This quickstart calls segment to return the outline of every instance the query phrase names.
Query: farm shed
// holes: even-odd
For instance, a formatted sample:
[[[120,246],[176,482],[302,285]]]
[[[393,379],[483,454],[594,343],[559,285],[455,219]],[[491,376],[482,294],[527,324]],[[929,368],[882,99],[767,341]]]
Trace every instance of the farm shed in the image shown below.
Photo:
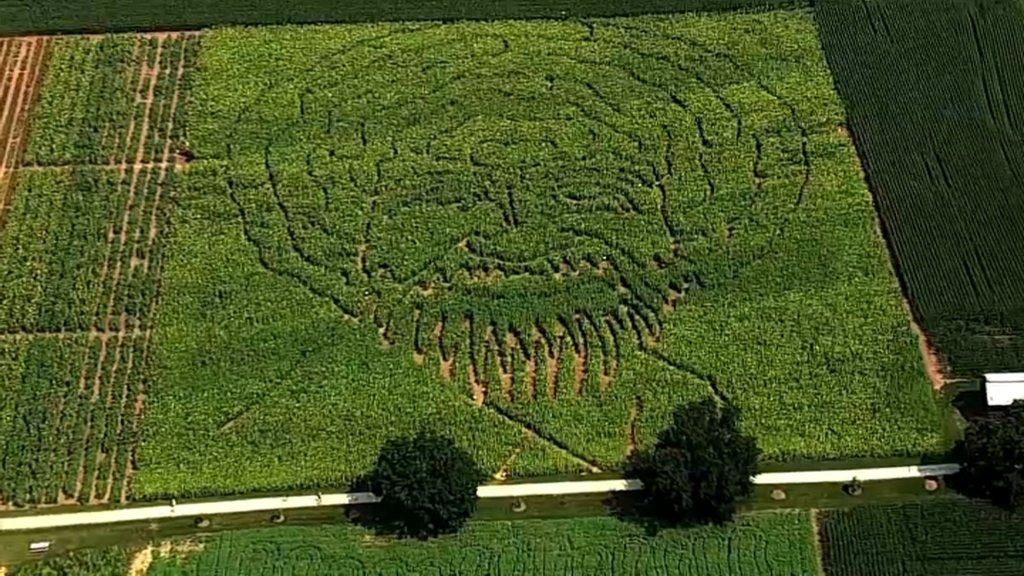
[[[1016,400],[1020,399],[1024,400],[1024,373],[993,373],[985,375],[986,387],[985,385],[987,404],[990,406],[1009,406]]]

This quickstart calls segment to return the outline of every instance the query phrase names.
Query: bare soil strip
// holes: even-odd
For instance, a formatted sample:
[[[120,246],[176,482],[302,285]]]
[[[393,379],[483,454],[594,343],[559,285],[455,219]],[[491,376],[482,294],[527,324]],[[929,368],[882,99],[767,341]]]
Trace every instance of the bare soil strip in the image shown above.
[[[817,566],[817,576],[826,576],[824,565],[823,551],[821,545],[821,530],[819,514],[819,509],[812,509],[809,511],[812,530],[812,539],[816,550]]]
[[[911,320],[911,328],[917,337],[919,346],[919,350],[923,361],[926,374],[932,386],[935,391],[941,391],[945,384],[944,372],[940,360],[932,347],[923,331],[916,322]]]

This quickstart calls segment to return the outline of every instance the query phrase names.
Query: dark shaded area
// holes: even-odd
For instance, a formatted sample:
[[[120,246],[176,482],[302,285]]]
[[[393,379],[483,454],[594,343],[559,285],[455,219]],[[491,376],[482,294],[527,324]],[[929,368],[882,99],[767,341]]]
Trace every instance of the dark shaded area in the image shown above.
[[[265,0],[99,0],[0,0],[0,35],[18,35],[43,33],[114,32],[145,30],[182,30],[232,24],[277,24],[419,20],[487,20],[496,19],[601,17],[694,11],[713,11],[808,6],[809,0],[632,0],[625,2],[613,0]]]
[[[737,513],[739,503],[751,497],[755,491],[752,479],[758,472],[758,457],[760,453],[755,438],[740,432],[740,410],[731,403],[721,404],[712,398],[676,407],[670,425],[661,432],[655,446],[635,453],[627,463],[625,476],[642,480],[644,487],[637,495],[612,495],[608,503],[614,515],[624,520],[641,524],[651,534],[662,528],[726,523]]]
[[[954,459],[961,464],[961,471],[950,479],[950,485],[966,496],[988,500],[1001,508],[1011,511],[1018,509],[1024,502],[1024,401],[1016,401],[1012,406],[975,419],[967,429],[962,440],[955,445],[952,454]]]
[[[971,376],[982,372],[1024,368],[1024,193],[1024,10],[1014,0],[819,0],[815,9],[822,43],[839,92],[847,108],[849,123],[905,292],[923,329],[955,376]]]
[[[349,509],[346,514],[352,522],[382,534],[423,539],[456,532],[476,513],[477,487],[487,476],[476,464],[469,453],[458,447],[450,438],[430,433],[421,433],[411,438],[399,438],[390,440],[382,447],[374,469],[352,485],[354,491],[371,491],[383,499],[369,511],[365,507]]]

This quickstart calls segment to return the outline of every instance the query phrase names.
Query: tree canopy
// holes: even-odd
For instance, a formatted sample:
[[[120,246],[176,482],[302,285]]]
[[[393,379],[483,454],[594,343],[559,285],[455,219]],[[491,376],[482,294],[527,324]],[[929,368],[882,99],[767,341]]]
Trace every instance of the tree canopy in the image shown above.
[[[720,406],[715,400],[708,399],[676,408],[669,426],[661,432],[654,448],[637,453],[630,464],[630,473],[644,483],[640,512],[649,518],[668,525],[680,525],[696,523],[722,523],[731,519],[735,512],[737,502],[750,496],[753,490],[752,477],[757,474],[759,451],[755,438],[740,432],[740,410],[729,401]]]
[[[370,490],[383,499],[375,510],[379,529],[402,536],[425,538],[458,531],[475,510],[477,497],[477,486],[487,477],[478,467],[470,454],[457,446],[452,439],[429,433],[421,433],[414,437],[394,439],[384,444],[369,478]]]
[[[978,418],[969,425],[962,440],[958,441],[954,447],[953,454],[962,467],[955,480],[958,490],[970,496],[988,499],[997,505],[1010,510],[1016,510],[1024,501],[1024,401],[1017,400],[1005,411]]]

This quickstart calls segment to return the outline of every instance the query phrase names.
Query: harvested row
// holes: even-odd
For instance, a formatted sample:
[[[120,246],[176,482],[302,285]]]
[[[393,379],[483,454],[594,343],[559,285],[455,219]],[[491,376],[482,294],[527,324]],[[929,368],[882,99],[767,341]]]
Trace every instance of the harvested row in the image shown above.
[[[9,196],[14,180],[12,171],[20,162],[20,157],[25,141],[26,125],[28,117],[37,96],[39,81],[45,61],[48,42],[44,37],[24,39],[0,39],[0,230],[3,226],[5,209],[9,202]]]

